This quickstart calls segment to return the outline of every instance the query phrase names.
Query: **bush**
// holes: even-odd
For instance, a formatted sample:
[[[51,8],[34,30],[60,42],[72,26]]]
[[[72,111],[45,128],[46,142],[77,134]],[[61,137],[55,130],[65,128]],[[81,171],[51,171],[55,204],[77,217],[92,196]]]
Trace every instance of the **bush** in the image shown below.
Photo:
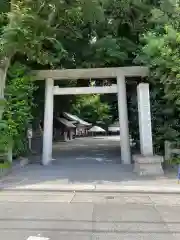
[[[6,161],[4,163],[0,163],[0,169],[7,169],[11,168],[12,164],[10,162]]]
[[[27,139],[26,135],[27,129],[32,119],[32,108],[34,107],[33,100],[33,93],[36,88],[33,82],[32,76],[30,74],[30,69],[23,65],[19,63],[14,63],[10,68],[8,72],[7,81],[7,85],[5,91],[5,97],[7,101],[6,103],[5,110],[0,126],[2,126],[0,129],[0,134],[1,138],[0,145],[2,146],[6,146],[13,143],[13,155],[18,156],[26,153],[28,148],[27,145]]]

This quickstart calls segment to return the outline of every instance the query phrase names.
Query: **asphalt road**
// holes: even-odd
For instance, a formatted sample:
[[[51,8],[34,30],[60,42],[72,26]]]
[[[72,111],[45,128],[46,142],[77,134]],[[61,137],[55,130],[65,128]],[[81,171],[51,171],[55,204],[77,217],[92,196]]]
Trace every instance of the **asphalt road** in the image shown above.
[[[70,240],[121,240],[171,240],[180,238],[180,196],[176,195],[163,195],[117,194],[79,193],[63,193],[27,192],[18,192],[0,192],[0,239],[5,240]]]

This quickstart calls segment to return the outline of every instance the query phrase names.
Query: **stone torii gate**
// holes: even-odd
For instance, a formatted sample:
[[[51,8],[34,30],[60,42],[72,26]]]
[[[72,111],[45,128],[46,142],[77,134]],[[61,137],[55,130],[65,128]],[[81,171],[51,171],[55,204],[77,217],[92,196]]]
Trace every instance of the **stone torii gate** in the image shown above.
[[[45,80],[45,103],[43,144],[42,165],[48,165],[52,159],[52,146],[53,124],[54,95],[92,94],[117,93],[118,97],[119,120],[120,126],[120,133],[121,137],[120,141],[121,151],[121,162],[124,164],[131,164],[131,159],[130,144],[128,124],[127,98],[126,93],[126,86],[125,77],[144,77],[148,76],[148,67],[141,67],[136,66],[132,67],[101,68],[81,69],[50,70],[44,70],[36,71],[36,80]],[[140,83],[137,88],[138,105],[140,140],[141,155],[134,156],[135,166],[134,170],[142,175],[162,174],[163,172],[161,166],[162,157],[158,156],[154,156],[153,153],[152,134],[151,123],[150,102],[149,91],[149,83]],[[97,79],[112,78],[117,78],[117,84],[111,86],[93,87],[83,87],[61,88],[54,86],[54,80],[63,80],[90,79],[93,78]]]

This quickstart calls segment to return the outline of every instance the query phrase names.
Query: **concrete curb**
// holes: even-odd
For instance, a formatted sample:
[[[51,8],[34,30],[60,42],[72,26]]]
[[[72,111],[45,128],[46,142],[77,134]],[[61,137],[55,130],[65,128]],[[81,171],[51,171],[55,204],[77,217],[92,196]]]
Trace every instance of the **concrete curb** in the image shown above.
[[[144,186],[133,186],[111,187],[106,186],[95,188],[97,187],[91,188],[90,186],[88,187],[79,187],[75,186],[63,187],[39,187],[26,186],[22,187],[9,187],[1,188],[0,190],[3,191],[12,191],[21,192],[25,191],[25,192],[29,191],[34,192],[66,192],[95,193],[125,193],[144,194],[180,194],[180,187],[170,187],[170,186],[158,188],[154,186],[149,186],[145,188]]]

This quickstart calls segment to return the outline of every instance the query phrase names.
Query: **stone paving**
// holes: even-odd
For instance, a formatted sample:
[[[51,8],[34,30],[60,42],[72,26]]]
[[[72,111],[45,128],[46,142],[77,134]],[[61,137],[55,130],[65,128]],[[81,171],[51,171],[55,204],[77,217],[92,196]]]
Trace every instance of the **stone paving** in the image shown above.
[[[20,192],[0,192],[0,233],[1,239],[12,240],[26,240],[31,236],[40,236],[39,240],[43,240],[44,237],[50,240],[68,239],[69,240],[95,240],[99,239],[118,240],[160,240],[179,239],[180,235],[180,222],[179,218],[180,212],[180,196],[176,195],[142,194],[121,194],[79,193],[51,193],[23,192],[19,193]]]
[[[0,239],[11,240],[99,240],[171,240],[180,239],[180,194],[151,194],[149,190],[155,189],[159,193],[163,189],[167,192],[174,189],[176,193],[180,192],[180,187],[177,183],[176,175],[173,173],[160,178],[141,178],[135,175],[132,171],[132,166],[125,166],[117,164],[120,160],[120,151],[118,138],[108,137],[103,138],[79,139],[68,143],[55,144],[53,150],[53,157],[57,159],[50,166],[44,167],[39,165],[36,161],[32,164],[20,170],[16,170],[13,174],[0,180]],[[137,193],[138,189],[146,190],[143,194]],[[130,193],[123,193],[126,189]]]
[[[118,136],[106,136],[102,137],[92,137],[78,138],[72,141],[68,142],[66,142],[54,143],[53,148],[53,158],[58,160],[53,163],[58,165],[60,165],[58,164],[65,165],[75,165],[77,166],[87,164],[116,164],[120,163],[121,159],[120,158],[120,137]]]
[[[46,166],[41,166],[37,161],[40,157],[33,159],[33,164],[31,164],[22,169],[15,171],[11,175],[0,180],[0,189],[14,189],[21,190],[19,189],[57,191],[78,191],[121,192],[125,191],[126,192],[130,191],[135,192],[166,192],[171,193],[173,192],[180,193],[180,185],[177,184],[177,180],[176,173],[169,174],[169,173],[162,177],[138,177],[133,171],[133,165],[124,165],[120,164],[120,147],[119,136],[108,137],[82,138],[66,143],[55,143],[53,147],[53,156],[56,160],[52,162],[52,165]]]
[[[7,202],[19,202],[30,203],[34,202],[35,203],[39,202],[46,203],[92,203],[97,204],[101,203],[104,204],[106,203],[123,205],[127,204],[150,205],[158,206],[156,205],[165,206],[180,206],[180,195],[172,194],[155,194],[125,193],[100,193],[92,192],[94,193],[64,192],[50,192],[50,193],[35,191],[24,191],[18,192],[13,190],[8,192],[4,191],[0,191],[0,203]]]

